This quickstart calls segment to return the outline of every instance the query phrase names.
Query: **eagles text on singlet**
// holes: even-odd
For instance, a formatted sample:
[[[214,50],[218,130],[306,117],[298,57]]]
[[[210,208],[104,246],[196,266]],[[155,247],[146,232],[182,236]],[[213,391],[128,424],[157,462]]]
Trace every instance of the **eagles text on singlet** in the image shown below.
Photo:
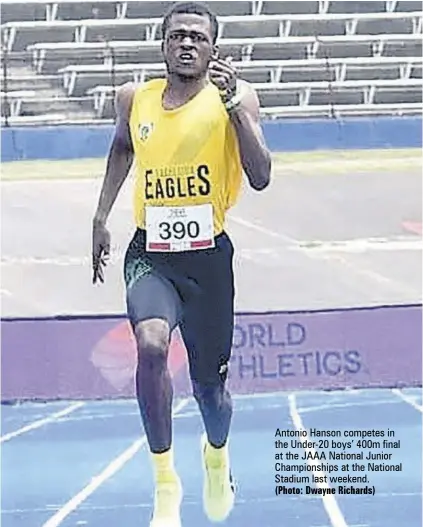
[[[194,198],[200,196],[209,196],[211,191],[211,184],[209,179],[210,171],[207,165],[201,165],[197,167],[191,166],[165,167],[147,170],[145,174],[146,179],[145,190],[145,200],[157,200],[179,198]]]

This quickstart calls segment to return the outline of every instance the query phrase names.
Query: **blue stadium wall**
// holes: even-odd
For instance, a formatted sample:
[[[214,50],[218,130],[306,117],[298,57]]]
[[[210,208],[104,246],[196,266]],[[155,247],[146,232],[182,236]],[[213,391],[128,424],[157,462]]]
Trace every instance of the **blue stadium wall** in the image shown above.
[[[352,118],[346,119],[280,120],[263,122],[264,133],[271,151],[284,152],[342,149],[417,148],[422,147],[422,117],[381,117],[379,118]],[[3,162],[20,160],[92,158],[105,156],[111,139],[113,127],[109,125],[84,126],[80,125],[64,126],[5,127],[1,131],[1,153]]]

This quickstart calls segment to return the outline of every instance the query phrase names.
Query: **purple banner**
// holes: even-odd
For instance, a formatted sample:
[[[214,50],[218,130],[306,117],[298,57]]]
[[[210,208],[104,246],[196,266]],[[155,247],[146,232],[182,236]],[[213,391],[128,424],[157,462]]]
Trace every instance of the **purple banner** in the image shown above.
[[[418,305],[328,311],[256,314],[237,314],[229,381],[233,393],[252,393],[285,390],[409,386],[422,385],[422,307]],[[74,318],[66,319],[2,320],[2,400],[27,399],[79,399],[133,397],[136,351],[128,323],[122,317],[110,318]],[[170,364],[176,394],[191,393],[184,345],[178,333],[174,334],[171,345]]]

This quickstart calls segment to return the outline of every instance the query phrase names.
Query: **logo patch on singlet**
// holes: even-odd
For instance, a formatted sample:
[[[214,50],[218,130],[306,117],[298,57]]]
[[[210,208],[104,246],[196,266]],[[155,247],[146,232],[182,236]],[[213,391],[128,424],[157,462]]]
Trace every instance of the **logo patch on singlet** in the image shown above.
[[[153,123],[143,123],[139,125],[139,137],[142,142],[145,142],[150,136],[153,130]]]

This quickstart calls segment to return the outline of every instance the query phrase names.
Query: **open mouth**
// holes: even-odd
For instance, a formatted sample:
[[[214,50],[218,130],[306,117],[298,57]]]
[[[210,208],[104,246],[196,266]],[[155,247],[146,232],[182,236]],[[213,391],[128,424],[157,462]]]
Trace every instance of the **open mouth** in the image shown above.
[[[185,65],[189,65],[194,64],[196,59],[195,58],[191,53],[183,53],[178,57],[179,62]]]

